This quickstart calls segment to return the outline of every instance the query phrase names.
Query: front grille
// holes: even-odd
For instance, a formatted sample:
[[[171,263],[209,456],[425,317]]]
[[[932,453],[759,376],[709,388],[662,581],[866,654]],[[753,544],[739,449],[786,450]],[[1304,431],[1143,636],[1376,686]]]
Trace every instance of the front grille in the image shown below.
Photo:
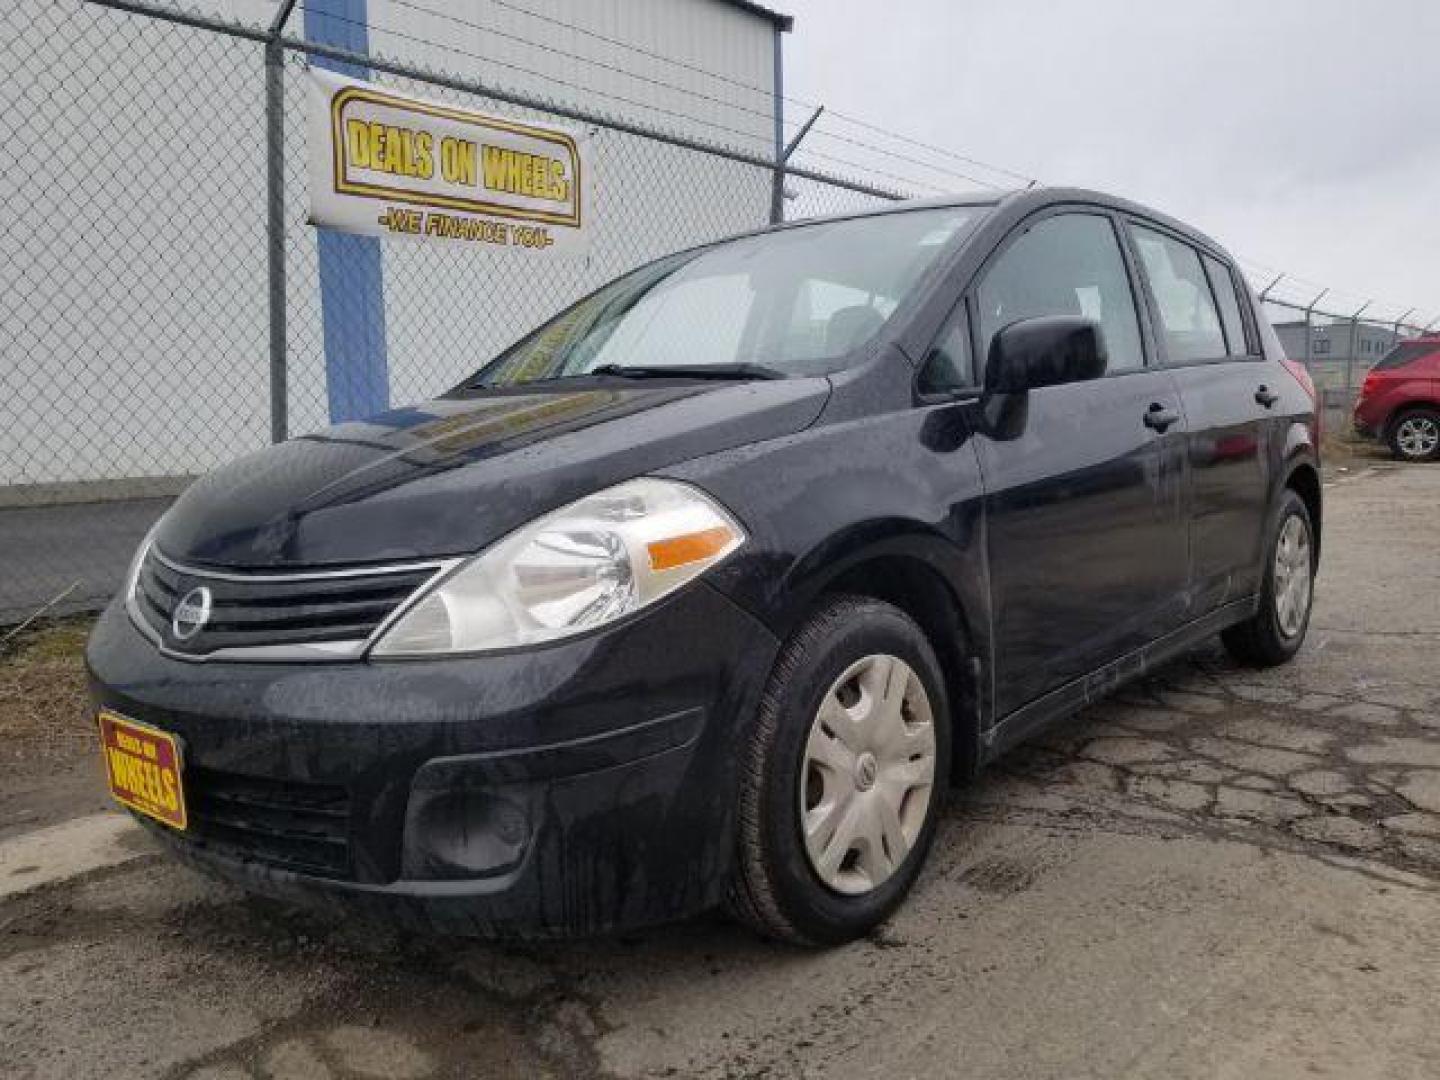
[[[343,786],[268,779],[193,767],[186,769],[185,784],[190,832],[194,840],[220,853],[310,875],[343,880],[353,879],[350,845],[350,795]]]
[[[144,557],[132,602],[137,614],[159,636],[165,648],[198,656],[222,650],[364,641],[396,607],[430,579],[439,568],[438,564],[351,573],[227,574],[176,565],[161,558],[153,549]],[[210,612],[200,629],[187,638],[175,633],[174,618],[177,605],[203,587],[209,593]]]

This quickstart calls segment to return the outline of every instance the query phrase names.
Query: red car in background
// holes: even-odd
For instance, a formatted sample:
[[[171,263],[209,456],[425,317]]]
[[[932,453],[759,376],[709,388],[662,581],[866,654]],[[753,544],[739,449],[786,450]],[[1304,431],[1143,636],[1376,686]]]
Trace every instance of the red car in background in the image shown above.
[[[1401,342],[1391,349],[1367,374],[1354,409],[1353,420],[1356,433],[1386,441],[1397,458],[1412,461],[1428,461],[1440,458],[1440,334]]]

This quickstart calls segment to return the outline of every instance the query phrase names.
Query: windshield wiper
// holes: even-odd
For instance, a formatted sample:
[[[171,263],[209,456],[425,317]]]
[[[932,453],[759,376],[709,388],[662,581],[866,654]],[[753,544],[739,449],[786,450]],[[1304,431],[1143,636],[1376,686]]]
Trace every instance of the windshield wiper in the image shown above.
[[[494,389],[499,388],[512,389],[532,383],[541,384],[600,376],[639,380],[672,378],[735,381],[783,379],[788,377],[784,372],[761,365],[746,363],[715,365],[629,365],[606,363],[588,371],[568,373],[529,379],[521,383],[495,383],[476,381],[462,385],[464,390]]]
[[[784,372],[761,365],[746,363],[715,365],[653,365],[647,366],[606,363],[587,372],[577,373],[577,377],[592,376],[596,375],[638,379],[657,378],[689,378],[729,380],[782,379],[786,377]]]

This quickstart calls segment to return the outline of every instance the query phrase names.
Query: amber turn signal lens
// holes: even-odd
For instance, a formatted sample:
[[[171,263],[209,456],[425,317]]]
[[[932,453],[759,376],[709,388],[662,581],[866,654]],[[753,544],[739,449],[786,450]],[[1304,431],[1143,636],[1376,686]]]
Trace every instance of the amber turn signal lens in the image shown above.
[[[717,526],[708,529],[652,542],[647,545],[651,566],[654,571],[663,571],[712,558],[724,551],[734,538],[732,530],[724,526]]]

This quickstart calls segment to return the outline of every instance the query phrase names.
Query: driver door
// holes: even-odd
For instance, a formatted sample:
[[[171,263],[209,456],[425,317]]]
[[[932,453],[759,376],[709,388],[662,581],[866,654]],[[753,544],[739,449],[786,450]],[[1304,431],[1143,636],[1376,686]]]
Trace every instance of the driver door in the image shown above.
[[[986,357],[995,333],[1012,322],[1043,315],[1077,315],[1099,321],[1108,347],[1107,372],[1098,379],[1031,390],[1020,430],[976,435],[984,487],[996,681],[996,717],[1003,716],[1180,626],[1188,611],[1187,534],[1185,516],[1185,435],[1179,393],[1169,372],[1149,364],[1151,350],[1139,309],[1133,273],[1112,217],[1102,210],[1065,209],[1031,218],[1014,232],[977,278],[971,294],[978,357]]]

